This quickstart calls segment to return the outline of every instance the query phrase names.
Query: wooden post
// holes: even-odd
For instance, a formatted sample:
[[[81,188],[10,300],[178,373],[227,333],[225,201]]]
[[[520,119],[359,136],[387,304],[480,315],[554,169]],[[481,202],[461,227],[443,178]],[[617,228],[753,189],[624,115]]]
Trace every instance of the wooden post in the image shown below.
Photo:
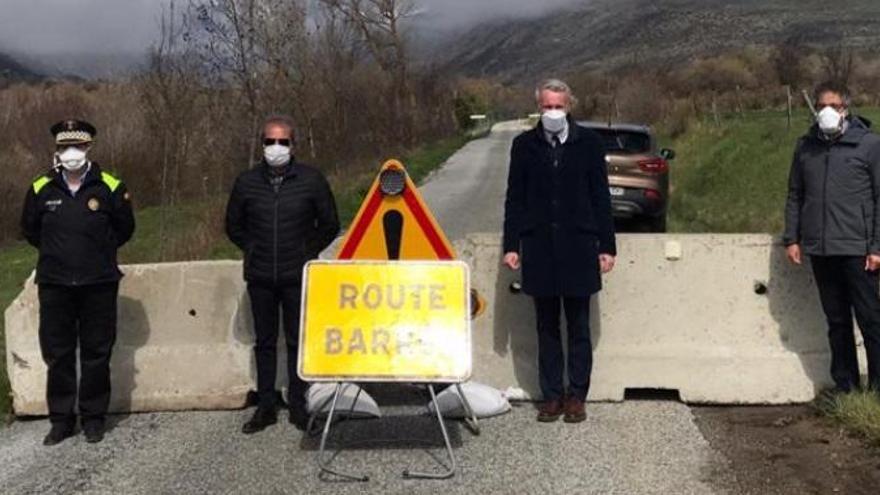
[[[793,111],[792,107],[793,101],[792,93],[790,85],[786,85],[787,101],[787,130],[792,130]]]
[[[720,117],[719,117],[716,97],[713,93],[712,100],[712,111],[714,120],[716,127],[721,127]]]
[[[742,115],[744,111],[743,108],[742,104],[741,91],[741,86],[737,84],[736,89],[736,98],[737,110],[740,115]]]

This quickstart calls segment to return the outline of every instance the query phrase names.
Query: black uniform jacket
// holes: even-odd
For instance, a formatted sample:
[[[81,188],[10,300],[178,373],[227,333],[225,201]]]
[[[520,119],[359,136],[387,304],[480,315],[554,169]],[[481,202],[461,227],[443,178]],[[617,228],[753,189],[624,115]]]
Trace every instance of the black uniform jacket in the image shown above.
[[[522,284],[524,293],[538,297],[562,296],[585,297],[602,289],[597,255],[601,253],[617,255],[604,145],[599,135],[569,120],[569,136],[564,144],[554,148],[548,141],[541,125],[518,136],[512,144],[504,221],[504,252],[519,252],[522,262]]]
[[[37,283],[73,286],[118,282],[122,276],[117,264],[117,250],[133,236],[135,223],[128,192],[124,184],[95,163],[91,163],[90,169],[84,177],[82,185],[75,195],[70,192],[59,169],[55,169],[35,180],[28,190],[22,212],[21,225],[24,237],[40,251],[35,278]]]

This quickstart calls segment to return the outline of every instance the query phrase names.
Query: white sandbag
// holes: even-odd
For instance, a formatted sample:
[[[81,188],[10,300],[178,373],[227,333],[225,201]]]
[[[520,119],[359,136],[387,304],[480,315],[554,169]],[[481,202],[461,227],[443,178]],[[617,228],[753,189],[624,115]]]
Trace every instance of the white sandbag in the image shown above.
[[[381,417],[381,412],[378,405],[373,398],[357,385],[349,383],[344,383],[334,413],[334,417]],[[326,415],[329,411],[337,383],[317,383],[311,385],[306,395],[306,406],[310,415],[318,411],[320,415]]]
[[[508,412],[512,407],[502,392],[490,386],[473,382],[461,383],[461,389],[476,417],[481,418],[496,416]],[[465,418],[467,414],[463,405],[457,386],[453,385],[437,395],[437,399],[441,412],[446,418]],[[433,403],[429,403],[429,410],[434,413]]]

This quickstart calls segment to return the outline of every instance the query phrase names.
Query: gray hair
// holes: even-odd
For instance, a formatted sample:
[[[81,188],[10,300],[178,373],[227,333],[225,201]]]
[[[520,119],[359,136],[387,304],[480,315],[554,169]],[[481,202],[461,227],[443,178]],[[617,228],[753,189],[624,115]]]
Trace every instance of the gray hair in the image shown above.
[[[267,117],[264,121],[261,133],[261,137],[265,138],[265,130],[269,127],[279,127],[287,129],[292,140],[295,140],[295,123],[293,118],[288,115],[282,114],[274,114]]]
[[[569,85],[560,79],[551,78],[542,81],[536,86],[535,94],[536,102],[540,105],[542,93],[545,91],[550,91],[556,93],[564,93],[568,98],[570,108],[576,106],[578,101],[574,95]]]

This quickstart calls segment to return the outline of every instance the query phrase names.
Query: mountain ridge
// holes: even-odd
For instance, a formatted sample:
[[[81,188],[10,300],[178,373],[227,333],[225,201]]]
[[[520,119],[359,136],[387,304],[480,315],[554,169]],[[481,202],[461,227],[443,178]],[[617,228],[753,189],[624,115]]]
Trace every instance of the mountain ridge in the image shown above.
[[[840,2],[844,7],[835,9],[826,2],[818,0],[787,1],[783,0],[595,0],[583,5],[569,8],[537,18],[485,23],[439,45],[437,52],[441,67],[455,73],[473,77],[492,76],[509,81],[538,78],[548,74],[565,74],[576,70],[611,69],[632,65],[654,67],[738,49],[771,47],[795,38],[805,46],[824,47],[839,45],[865,51],[877,51],[880,46],[880,3],[875,0],[847,0]]]

